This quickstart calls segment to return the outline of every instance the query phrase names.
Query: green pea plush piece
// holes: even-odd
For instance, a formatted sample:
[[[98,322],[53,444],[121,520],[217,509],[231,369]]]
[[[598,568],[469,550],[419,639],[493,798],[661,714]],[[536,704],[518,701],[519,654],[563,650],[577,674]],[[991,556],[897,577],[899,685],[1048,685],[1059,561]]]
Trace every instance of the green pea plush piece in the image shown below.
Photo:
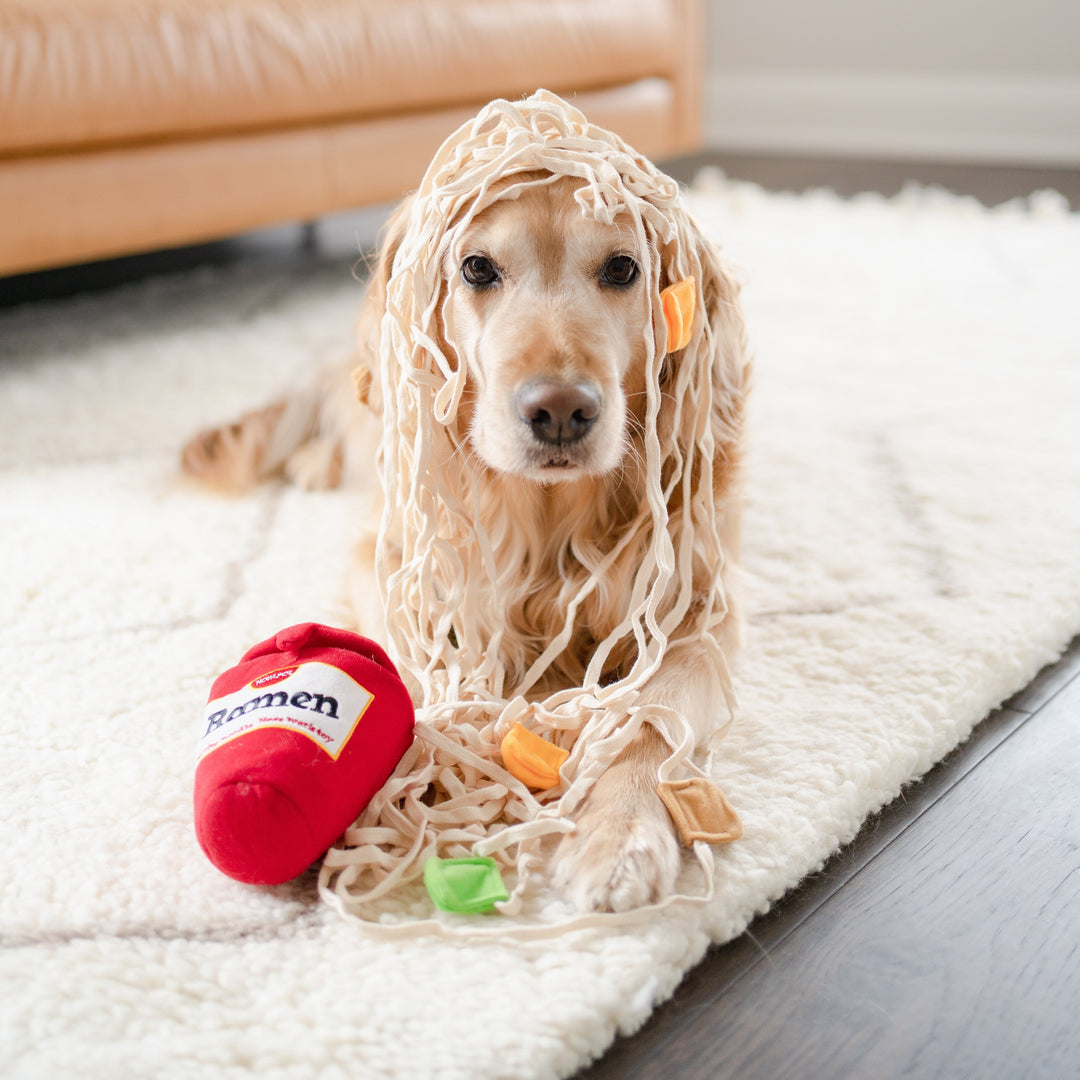
[[[508,894],[494,859],[487,857],[474,857],[451,859],[432,857],[425,862],[423,874],[425,886],[434,904],[441,910],[455,913],[474,914],[492,910],[496,902],[508,900]]]

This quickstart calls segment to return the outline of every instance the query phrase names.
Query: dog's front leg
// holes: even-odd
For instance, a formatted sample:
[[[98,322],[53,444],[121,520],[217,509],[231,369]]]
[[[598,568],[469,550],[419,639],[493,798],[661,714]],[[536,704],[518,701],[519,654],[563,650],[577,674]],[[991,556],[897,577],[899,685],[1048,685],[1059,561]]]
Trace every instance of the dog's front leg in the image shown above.
[[[576,817],[577,829],[562,841],[556,853],[556,883],[583,910],[625,911],[662,898],[672,891],[681,857],[672,821],[656,791],[659,766],[670,753],[668,745],[652,726],[647,724],[597,781]],[[643,690],[644,702],[670,707],[690,721],[698,746],[708,739],[724,710],[722,676],[702,646],[685,646],[671,651],[662,668]]]

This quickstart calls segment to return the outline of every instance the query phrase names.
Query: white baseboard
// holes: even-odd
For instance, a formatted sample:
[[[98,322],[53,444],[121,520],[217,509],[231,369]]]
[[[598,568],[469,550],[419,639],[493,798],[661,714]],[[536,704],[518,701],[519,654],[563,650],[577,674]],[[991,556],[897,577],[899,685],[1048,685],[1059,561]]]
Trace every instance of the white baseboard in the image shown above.
[[[1080,166],[1080,76],[947,75],[938,73],[840,72],[747,69],[709,72],[706,129],[708,146],[733,151],[854,156],[1054,166]]]

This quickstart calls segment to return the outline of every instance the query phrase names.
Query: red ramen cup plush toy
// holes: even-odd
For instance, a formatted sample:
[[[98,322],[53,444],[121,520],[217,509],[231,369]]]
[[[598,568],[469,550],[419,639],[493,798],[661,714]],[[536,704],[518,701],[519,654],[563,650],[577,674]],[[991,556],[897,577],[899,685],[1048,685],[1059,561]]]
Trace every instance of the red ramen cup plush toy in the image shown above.
[[[413,740],[414,709],[406,688],[382,647],[349,631],[308,623],[289,627],[248,651],[237,665],[220,675],[212,686],[202,729],[194,789],[195,831],[202,850],[218,869],[237,880],[254,884],[279,884],[299,875],[334,843],[384,784]]]

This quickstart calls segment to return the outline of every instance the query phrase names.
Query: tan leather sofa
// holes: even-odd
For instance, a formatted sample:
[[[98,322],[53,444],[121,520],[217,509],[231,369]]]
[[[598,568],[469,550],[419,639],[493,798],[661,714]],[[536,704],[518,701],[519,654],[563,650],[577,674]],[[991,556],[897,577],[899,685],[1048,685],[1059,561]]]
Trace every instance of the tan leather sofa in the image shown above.
[[[0,0],[0,275],[216,238],[285,220],[308,220],[333,210],[395,199],[416,186],[430,156],[444,137],[492,97],[520,97],[542,86],[572,98],[597,122],[617,130],[642,152],[659,159],[698,148],[704,42],[702,0]]]

